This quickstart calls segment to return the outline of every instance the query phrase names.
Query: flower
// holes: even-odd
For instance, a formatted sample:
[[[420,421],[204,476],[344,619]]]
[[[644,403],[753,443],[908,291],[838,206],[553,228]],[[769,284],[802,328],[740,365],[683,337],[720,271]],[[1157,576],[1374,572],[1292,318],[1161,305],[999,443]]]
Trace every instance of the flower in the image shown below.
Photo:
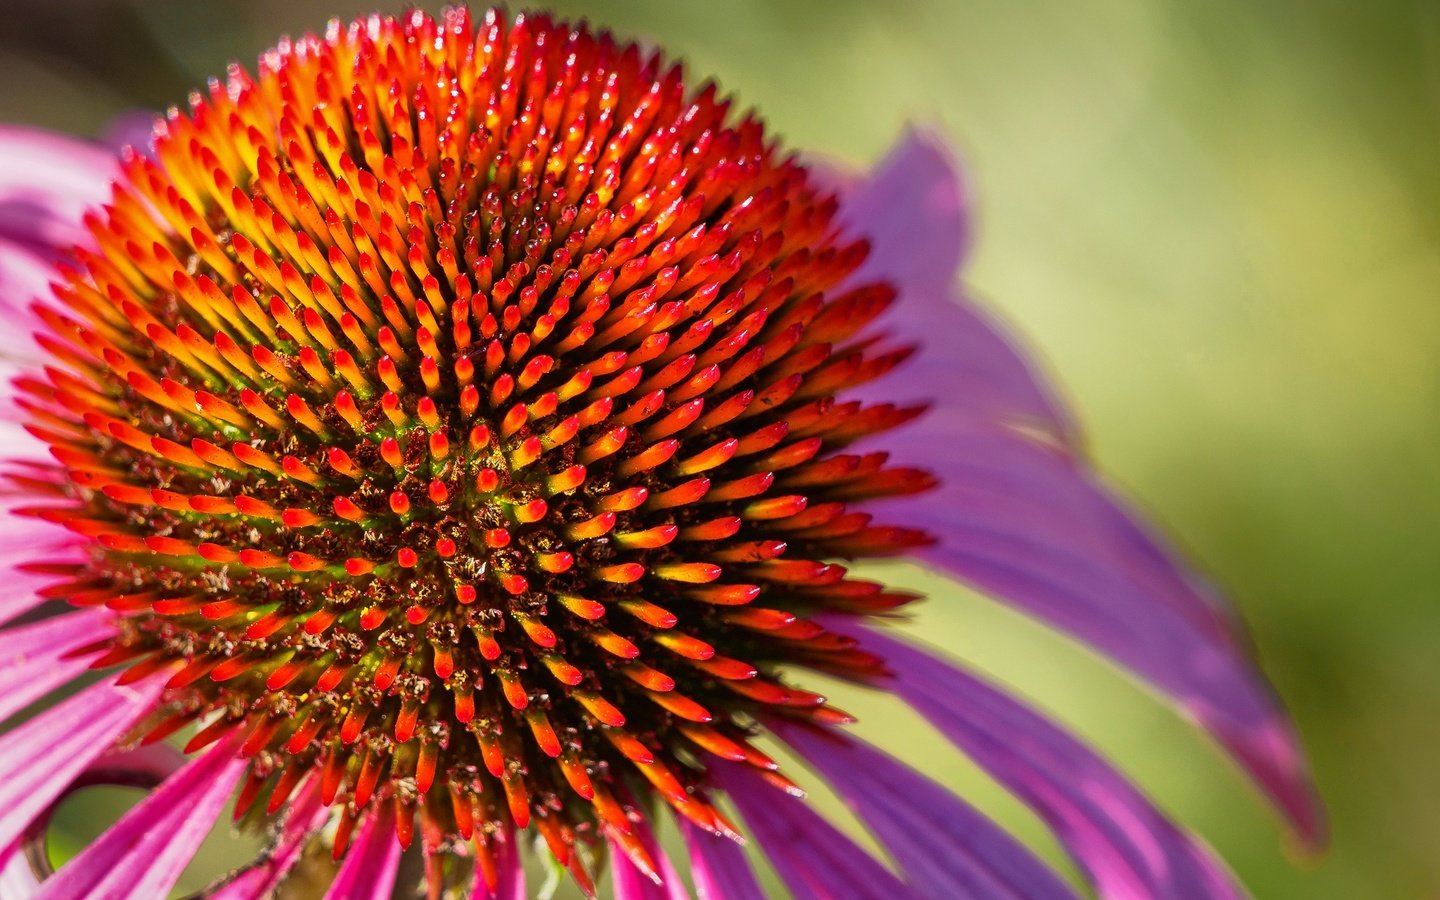
[[[103,150],[16,128],[0,134],[0,302],[38,346],[6,348],[17,401],[3,547],[14,588],[0,609],[7,621],[60,600],[74,607],[0,630],[1,715],[11,716],[92,669],[118,668],[0,737],[0,886],[52,898],[165,895],[232,794],[240,816],[271,830],[269,850],[210,892],[213,897],[265,897],[313,842],[331,846],[340,863],[327,897],[389,896],[403,852],[418,836],[432,890],[521,897],[520,834],[533,832],[585,890],[605,854],[618,897],[684,896],[682,882],[651,831],[662,814],[679,821],[696,887],[704,897],[762,897],[736,839],[748,835],[798,897],[1074,896],[1052,871],[956,795],[842,730],[849,717],[781,671],[813,670],[890,691],[1038,812],[1104,897],[1226,897],[1240,893],[1221,863],[1077,739],[954,661],[886,632],[882,618],[914,597],[850,575],[839,560],[908,554],[1014,604],[1108,655],[1170,697],[1239,761],[1309,840],[1322,825],[1291,727],[1251,665],[1232,615],[1083,465],[1069,416],[987,316],[953,289],[965,242],[962,196],[951,163],[933,138],[912,134],[870,175],[812,172],[710,86],[688,88],[678,67],[633,45],[541,16],[376,16],[278,46],[155,125],[153,146],[115,162]],[[22,853],[67,791],[98,780],[154,785],[156,790],[59,871],[37,882]],[[754,739],[767,733],[786,743],[856,811],[896,864],[888,869],[817,814]],[[156,743],[186,729],[185,760]]]

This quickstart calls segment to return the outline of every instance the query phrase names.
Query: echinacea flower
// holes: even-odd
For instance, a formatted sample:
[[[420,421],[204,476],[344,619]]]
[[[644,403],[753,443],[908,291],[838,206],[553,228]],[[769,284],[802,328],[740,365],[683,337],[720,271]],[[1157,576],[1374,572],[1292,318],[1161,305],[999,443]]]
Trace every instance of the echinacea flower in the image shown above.
[[[18,128],[0,135],[0,303],[17,336],[3,350],[17,410],[4,427],[11,464],[1,539],[8,578],[0,637],[0,715],[12,716],[66,685],[86,685],[0,736],[0,891],[51,898],[165,896],[227,802],[271,836],[263,856],[207,892],[231,900],[269,896],[313,843],[340,861],[327,897],[389,897],[406,848],[422,853],[431,896],[523,897],[522,846],[533,835],[586,891],[603,863],[620,898],[684,897],[684,882],[653,836],[662,816],[679,821],[695,890],[705,898],[763,897],[738,841],[748,838],[797,897],[1072,897],[1075,889],[957,795],[843,730],[849,717],[803,685],[807,669],[889,691],[1038,813],[1102,897],[1229,897],[1241,893],[1221,863],[1093,751],[973,671],[887,631],[882,619],[915,598],[850,574],[840,560],[909,555],[1044,620],[1130,669],[1217,739],[1310,841],[1322,828],[1299,747],[1224,603],[1086,470],[1069,416],[987,316],[955,291],[966,238],[962,195],[948,157],[932,139],[912,133],[869,175],[812,172],[708,84],[694,89],[665,57],[550,18],[450,11],[342,23],[263,53],[254,77],[239,66],[154,126],[152,145],[123,155]],[[26,853],[67,791],[98,781],[154,786],[148,796],[56,873],[33,872]],[[784,742],[855,811],[891,859],[882,863],[814,811],[756,739]],[[185,760],[159,741],[185,736]]]

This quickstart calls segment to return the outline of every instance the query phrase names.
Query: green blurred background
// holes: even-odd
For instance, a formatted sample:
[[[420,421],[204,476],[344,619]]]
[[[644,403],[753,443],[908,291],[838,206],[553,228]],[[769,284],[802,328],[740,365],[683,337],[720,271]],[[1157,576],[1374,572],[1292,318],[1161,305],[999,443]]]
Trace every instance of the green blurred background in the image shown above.
[[[549,8],[662,44],[754,105],[792,145],[863,162],[875,159],[910,121],[943,128],[966,162],[979,226],[969,283],[1043,358],[1088,427],[1091,452],[1113,482],[1140,499],[1232,596],[1252,627],[1261,660],[1304,732],[1333,822],[1332,847],[1314,860],[1290,855],[1275,821],[1209,745],[1144,692],[1086,653],[988,601],[903,566],[883,573],[933,594],[916,616],[928,637],[1025,692],[1121,763],[1172,813],[1209,839],[1259,898],[1432,898],[1440,887],[1440,663],[1440,552],[1440,415],[1440,166],[1440,6],[1428,2],[1316,0],[985,0],[678,3],[673,0],[556,0]],[[0,116],[94,136],[117,111],[172,103],[234,58],[248,63],[277,37],[375,8],[364,0],[0,0]],[[870,732],[961,790],[1056,860],[1057,851],[1034,819],[921,727],[879,699],[840,693]],[[66,807],[57,826],[57,848],[94,835],[127,799],[115,792]],[[193,887],[227,866],[223,839],[188,878]]]

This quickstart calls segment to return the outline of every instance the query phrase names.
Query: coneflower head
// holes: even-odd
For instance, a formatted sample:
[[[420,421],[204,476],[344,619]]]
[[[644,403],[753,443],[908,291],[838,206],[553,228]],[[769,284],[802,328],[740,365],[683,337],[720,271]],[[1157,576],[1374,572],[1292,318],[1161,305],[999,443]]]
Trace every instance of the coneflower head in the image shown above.
[[[418,823],[428,845],[473,840],[483,867],[489,833],[532,825],[584,881],[575,844],[608,835],[648,868],[626,813],[656,795],[707,830],[731,830],[708,800],[706,769],[716,757],[748,764],[789,785],[751,741],[765,717],[844,720],[820,695],[786,684],[781,667],[866,679],[882,661],[810,620],[813,613],[881,613],[910,599],[849,575],[835,560],[896,552],[927,540],[921,531],[874,525],[857,501],[927,489],[930,477],[846,445],[909,420],[920,408],[846,401],[844,390],[886,373],[909,351],[880,348],[866,327],[894,298],[889,285],[851,283],[867,248],[834,224],[835,199],[711,86],[688,88],[677,65],[601,34],[540,18],[446,13],[369,18],[267,51],[254,78],[238,66],[158,127],[152,155],[131,155],[111,203],[87,221],[96,246],[77,251],[39,337],[54,365],[20,381],[33,432],[48,443],[65,476],[19,476],[47,501],[28,510],[87,539],[86,563],[35,563],[60,578],[46,596],[115,609],[122,624],[96,664],[127,664],[125,679],[168,678],[165,707],[142,730],[153,741],[195,723],[194,750],[240,727],[249,767],[239,806],[278,809],[306,777],[319,778],[324,801],[342,805],[337,853],[367,807],[390,802],[404,844]]]

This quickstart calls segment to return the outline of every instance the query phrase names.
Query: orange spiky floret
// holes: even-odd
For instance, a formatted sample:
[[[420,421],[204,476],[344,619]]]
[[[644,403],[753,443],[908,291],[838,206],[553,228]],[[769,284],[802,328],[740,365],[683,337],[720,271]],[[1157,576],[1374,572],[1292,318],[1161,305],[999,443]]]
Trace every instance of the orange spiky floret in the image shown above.
[[[112,204],[87,220],[99,250],[83,251],[44,316],[58,364],[20,386],[69,486],[41,515],[95,541],[89,565],[46,593],[124,613],[124,626],[101,663],[130,665],[129,678],[169,669],[170,702],[152,738],[208,717],[191,750],[239,722],[252,763],[239,808],[265,796],[272,812],[312,773],[326,802],[348,801],[344,832],[365,804],[391,802],[406,843],[417,809],[434,833],[484,843],[486,831],[535,822],[563,865],[573,842],[604,830],[648,865],[625,819],[646,796],[658,796],[706,829],[723,822],[706,800],[706,759],[744,761],[770,773],[775,764],[749,744],[759,712],[837,722],[847,717],[776,674],[785,663],[861,679],[880,663],[809,620],[813,612],[883,613],[910,599],[850,578],[835,559],[897,552],[926,540],[919,531],[872,525],[855,501],[926,489],[929,476],[844,447],[910,419],[918,409],[835,401],[836,393],[881,375],[904,358],[856,337],[893,298],[887,285],[840,286],[866,255],[865,245],[836,231],[834,200],[711,85],[687,89],[679,67],[609,37],[544,19],[450,10],[441,16],[374,17],[283,44],[261,57],[257,78],[237,67],[160,127],[153,156],[130,155]]]

